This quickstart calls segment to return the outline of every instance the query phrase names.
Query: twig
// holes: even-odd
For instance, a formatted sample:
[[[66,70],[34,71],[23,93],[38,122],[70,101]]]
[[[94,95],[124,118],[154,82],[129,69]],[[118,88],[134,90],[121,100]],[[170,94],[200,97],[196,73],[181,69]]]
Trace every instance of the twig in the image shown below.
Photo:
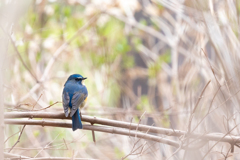
[[[95,134],[93,130],[92,131],[93,142],[96,144]],[[94,123],[91,123],[92,126]]]
[[[146,145],[146,141],[145,143],[139,146],[134,150],[132,150],[129,154],[122,158],[122,160],[123,160],[130,156],[131,155],[135,155],[140,154],[144,146]],[[142,147],[141,151],[140,152],[140,153],[133,153],[135,152],[140,148]],[[135,144],[134,145],[135,147]]]
[[[146,112],[146,110],[141,116],[139,120],[138,125],[136,129],[136,133],[138,130],[138,128],[140,123],[142,119],[142,118]]]
[[[17,155],[15,156],[8,155],[5,153],[3,154],[7,156],[6,157],[8,156],[11,160],[26,160],[24,159],[29,160],[72,160],[72,158],[70,157],[46,157],[32,158],[24,156],[19,155],[18,157]],[[92,159],[86,158],[88,159],[84,158],[74,158],[74,160],[99,160],[97,159]]]
[[[166,159],[168,160],[176,154],[176,153],[180,151],[182,147],[182,142],[180,145],[174,153],[169,157]]]
[[[64,143],[67,149],[69,149],[66,142],[64,138],[63,139]]]
[[[22,159],[29,159],[30,157],[19,155],[10,153],[4,152],[4,158],[11,158],[11,160],[14,160],[17,159],[15,160],[19,159],[17,160]]]
[[[56,137],[43,148],[33,157],[35,158],[46,148],[61,134],[60,132]]]
[[[19,144],[21,136],[26,125],[24,125],[21,131],[17,141],[15,143],[8,152],[9,154],[13,148],[17,145],[18,142]]]
[[[34,110],[34,106],[35,107],[42,96],[44,94],[41,94],[33,106],[32,111]]]
[[[195,106],[192,113],[194,113],[195,112],[198,105],[203,96],[204,93],[209,84],[210,84],[211,80],[209,80],[207,84],[205,86],[201,93]]]
[[[35,110],[31,110],[34,111],[39,111],[44,110],[51,107],[56,104],[59,103],[63,103],[58,101],[52,104],[47,107]]]
[[[138,148],[134,150],[134,149],[137,144],[141,139],[138,139],[138,141],[134,143],[133,147],[132,148],[132,149],[129,154],[122,158],[122,159],[126,159],[127,157],[131,155],[135,155],[136,154],[132,154],[139,149],[141,147],[142,147],[141,151],[137,154],[142,154],[144,147],[147,143],[146,144],[146,140],[144,144],[139,146]],[[150,129],[150,126],[148,131],[147,129],[147,131],[146,133],[147,135]],[[130,133],[130,130],[129,131]]]
[[[81,140],[83,136],[86,136],[84,135],[79,138],[77,137],[78,138],[71,140],[73,141],[67,142],[66,142],[64,138],[65,143],[58,144],[56,145],[52,145],[48,147],[45,147],[44,150],[69,150],[68,146],[67,149],[59,149],[62,147],[72,143],[78,143],[79,141],[80,140]],[[34,148],[26,148],[14,147],[14,150],[42,150],[43,148],[44,147]],[[5,148],[5,150],[11,149],[9,148]]]
[[[201,100],[204,93],[208,85],[210,84],[211,80],[209,81],[208,82],[203,89],[198,99],[197,103],[196,103],[192,112],[190,116],[188,127],[188,133],[192,132],[191,131],[191,123],[195,112],[200,101]]]
[[[15,47],[15,43],[12,38],[10,34],[9,34],[4,30],[2,26],[0,26],[3,31],[9,38],[11,42],[13,47],[19,58],[23,65],[35,80],[37,83],[38,81],[38,80],[36,76],[37,75],[34,75],[30,69],[28,67],[24,61],[16,46]]]
[[[224,99],[225,101],[226,99],[226,98],[222,90],[221,89],[220,85],[221,87],[221,85],[217,78],[214,70],[209,60],[205,51],[201,48],[201,49],[205,56],[210,67],[215,79],[217,83],[220,88],[219,88],[222,95]],[[227,118],[228,116],[228,111],[226,108],[227,114]]]
[[[4,144],[12,137],[17,134],[21,132],[19,131],[15,133],[7,138],[4,142]]]
[[[222,137],[222,138],[217,141],[208,151],[204,156],[202,159],[204,159],[213,148],[215,146],[220,142],[221,142],[221,140],[225,138],[230,132],[231,134],[231,130],[232,131],[239,125],[239,124],[234,127],[223,136]]]

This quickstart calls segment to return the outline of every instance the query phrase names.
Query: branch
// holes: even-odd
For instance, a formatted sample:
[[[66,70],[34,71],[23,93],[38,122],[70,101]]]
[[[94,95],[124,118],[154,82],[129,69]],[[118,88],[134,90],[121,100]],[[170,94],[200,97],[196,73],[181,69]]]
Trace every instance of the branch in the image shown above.
[[[130,131],[126,129],[121,129],[109,127],[102,126],[84,125],[83,124],[83,129],[86,130],[96,131],[109,133],[116,134],[124,135],[134,137],[150,140],[166,144],[176,147],[179,147],[179,145],[177,142],[164,138],[139,132],[134,131]],[[40,125],[44,127],[45,126],[59,127],[68,128],[72,128],[72,123],[70,122],[60,122],[41,120],[15,120],[5,119],[4,122],[5,124],[24,125]]]
[[[15,43],[10,34],[7,33],[1,25],[1,27],[2,29],[9,38],[13,47],[19,58],[21,62],[25,68],[35,80],[37,83],[38,81],[37,76],[35,75],[27,65],[23,59],[19,51],[18,50],[16,45],[15,44]]]
[[[16,159],[29,159],[30,157],[19,155],[10,153],[4,152],[4,158],[11,158],[11,160]]]
[[[18,142],[19,144],[21,136],[26,125],[25,124],[22,128],[18,138],[17,142],[15,142],[15,143],[8,152],[9,154],[13,148],[17,145]]]
[[[172,136],[179,137],[183,135],[187,135],[188,138],[195,138],[204,140],[209,141],[213,141],[228,142],[232,144],[240,143],[240,136],[225,136],[225,134],[220,135],[215,133],[203,135],[200,133],[191,133],[187,134],[187,132],[179,130],[168,129],[166,128],[149,126],[140,124],[136,124],[132,123],[113,120],[101,118],[94,117],[90,116],[82,115],[82,121],[87,122],[94,124],[99,124],[114,127],[124,128],[130,130],[135,130],[138,128],[139,131],[142,131],[147,132],[149,129],[149,133],[153,133],[162,134],[169,136]],[[59,113],[45,112],[11,112],[7,113],[4,113],[4,118],[39,118],[60,119],[72,119],[69,117],[65,117],[64,113],[60,112]],[[61,127],[62,124],[64,126],[63,127],[67,124],[70,126],[67,128],[71,128],[71,123],[61,122],[54,122],[55,124],[57,123],[60,125],[56,127]],[[7,121],[10,122],[10,120],[5,119],[5,123],[8,124]],[[17,123],[19,121],[20,123],[20,119],[15,121],[11,121]],[[41,123],[45,122],[41,121]],[[28,122],[28,120],[25,121]]]
[[[54,160],[71,160],[74,158],[67,157],[45,157],[33,158],[25,156],[14,154],[4,152],[4,157],[6,158],[10,158],[12,160],[22,160],[26,159],[31,160],[51,160],[49,159]],[[86,160],[86,158],[75,158],[73,159],[76,160]],[[91,160],[95,160],[93,159],[88,159]]]
[[[143,131],[145,132],[149,130],[149,132],[154,133],[162,134],[167,135],[180,137],[179,136],[186,134],[186,132],[184,131],[175,130],[163,128],[149,126],[145,125],[137,124],[126,122],[119,121],[101,118],[94,117],[90,116],[82,115],[82,121],[87,122],[94,124],[108,125],[109,126],[116,127],[127,128],[125,129],[135,130],[138,128],[139,131]],[[65,117],[64,113],[60,112],[59,113],[45,112],[9,112],[4,114],[4,118],[40,118],[59,119],[71,119],[71,117]],[[150,127],[150,131],[149,129]]]

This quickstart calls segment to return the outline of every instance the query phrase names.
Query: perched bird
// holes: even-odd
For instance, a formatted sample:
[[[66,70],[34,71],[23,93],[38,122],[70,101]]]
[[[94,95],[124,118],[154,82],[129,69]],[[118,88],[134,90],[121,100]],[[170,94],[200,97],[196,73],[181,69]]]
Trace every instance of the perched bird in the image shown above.
[[[79,114],[79,109],[83,108],[87,99],[88,93],[86,86],[82,84],[82,81],[86,79],[88,79],[78,74],[74,74],[69,77],[64,85],[64,87],[62,95],[63,106],[66,118],[67,116],[68,118],[68,112],[70,109],[70,115],[72,118],[72,130],[74,131],[77,129],[82,129],[82,125],[80,113]]]

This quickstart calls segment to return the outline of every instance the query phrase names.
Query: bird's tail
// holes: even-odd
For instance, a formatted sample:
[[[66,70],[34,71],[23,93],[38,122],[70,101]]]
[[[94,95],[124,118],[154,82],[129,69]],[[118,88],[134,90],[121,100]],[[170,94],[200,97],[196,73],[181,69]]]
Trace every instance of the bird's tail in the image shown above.
[[[82,124],[79,112],[79,109],[77,109],[77,110],[72,117],[72,130],[74,131],[78,129],[82,129]]]

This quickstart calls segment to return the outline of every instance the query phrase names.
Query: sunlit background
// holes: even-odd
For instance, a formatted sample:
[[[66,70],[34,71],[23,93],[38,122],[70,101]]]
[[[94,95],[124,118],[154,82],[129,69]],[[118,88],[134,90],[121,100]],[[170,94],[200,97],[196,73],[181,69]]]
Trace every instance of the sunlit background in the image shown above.
[[[7,48],[4,55],[4,95],[5,112],[39,110],[43,112],[63,112],[61,101],[63,86],[69,75],[76,73],[88,78],[84,82],[88,89],[89,95],[87,103],[81,114],[122,121],[138,123],[142,114],[144,113],[140,123],[160,127],[189,131],[189,122],[193,132],[205,134],[209,133],[216,134],[221,133],[239,136],[239,127],[228,133],[234,126],[239,125],[239,107],[240,97],[238,93],[240,78],[239,52],[240,48],[240,30],[239,23],[240,1],[208,0],[152,0],[117,0],[70,0],[66,1],[60,0],[32,0],[21,2],[12,0],[1,2],[1,35],[5,35]],[[126,136],[96,132],[96,145],[92,139],[91,131],[79,130],[74,132],[70,129],[64,128],[33,126],[26,126],[19,142],[10,153],[33,157],[68,157],[100,159],[120,159],[124,157],[128,159],[166,159],[173,155],[170,159],[200,159],[209,151],[208,158],[219,159],[229,155],[231,145],[227,143],[219,143],[213,148],[209,150],[216,142],[210,142],[194,150],[179,150],[171,146],[147,140],[145,147],[130,154],[136,140]],[[5,130],[5,139],[18,132],[22,126],[6,125]],[[203,89],[210,80],[212,80],[200,100],[192,121],[190,121],[190,117]],[[16,134],[5,143],[5,151],[7,152],[17,140],[19,134]],[[232,159],[239,157],[239,150],[236,146],[234,153],[230,154]],[[169,136],[168,138],[181,142],[182,139]],[[138,146],[146,143],[142,139]],[[40,109],[47,107],[52,104],[54,105],[44,110]],[[64,141],[68,143],[67,149]]]

